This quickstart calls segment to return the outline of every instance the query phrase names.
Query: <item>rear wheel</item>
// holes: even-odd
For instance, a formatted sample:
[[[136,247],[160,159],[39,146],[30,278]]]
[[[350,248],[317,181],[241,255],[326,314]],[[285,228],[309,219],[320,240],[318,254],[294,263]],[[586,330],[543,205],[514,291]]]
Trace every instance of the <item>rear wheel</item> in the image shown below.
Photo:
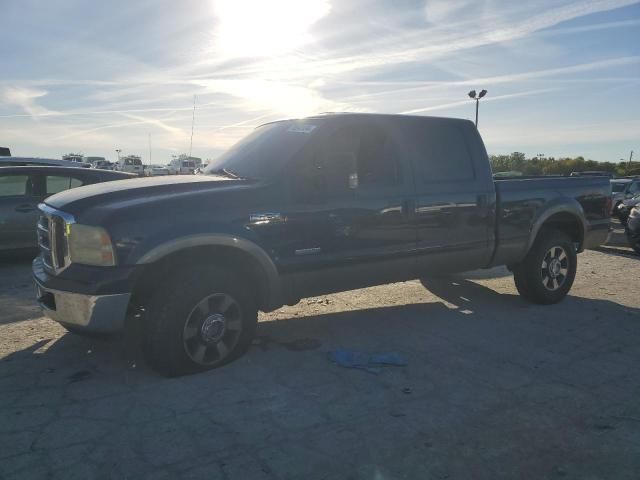
[[[577,268],[577,257],[574,245],[568,235],[556,230],[547,230],[540,233],[531,249],[523,261],[514,268],[514,280],[519,293],[524,298],[532,302],[542,304],[552,304],[561,301],[567,294],[573,285]]]
[[[143,349],[145,357],[152,368],[167,376],[178,376],[219,367],[241,356],[248,348],[255,334],[257,323],[257,308],[254,293],[247,283],[243,284],[233,272],[216,268],[197,268],[177,278],[150,299],[145,310],[142,335]]]

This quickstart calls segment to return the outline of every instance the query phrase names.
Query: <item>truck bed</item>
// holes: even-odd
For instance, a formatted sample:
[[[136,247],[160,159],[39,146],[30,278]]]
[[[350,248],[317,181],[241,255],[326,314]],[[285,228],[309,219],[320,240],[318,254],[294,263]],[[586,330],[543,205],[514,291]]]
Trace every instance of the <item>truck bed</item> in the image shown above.
[[[496,245],[492,265],[517,263],[524,257],[535,237],[536,229],[545,220],[554,215],[554,211],[570,207],[574,213],[582,219],[584,232],[580,232],[584,239],[578,250],[595,247],[605,242],[610,228],[610,210],[611,188],[609,179],[605,177],[521,177],[505,179],[495,179],[496,201],[496,216],[495,231]],[[560,223],[573,221],[565,214],[558,214],[555,220]]]

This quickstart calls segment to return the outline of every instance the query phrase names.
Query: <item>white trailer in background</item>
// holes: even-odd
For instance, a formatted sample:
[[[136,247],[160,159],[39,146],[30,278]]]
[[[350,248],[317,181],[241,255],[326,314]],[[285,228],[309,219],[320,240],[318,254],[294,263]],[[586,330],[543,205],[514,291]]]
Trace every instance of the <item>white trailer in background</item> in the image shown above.
[[[143,167],[141,157],[134,155],[129,155],[120,157],[114,169],[118,171],[143,175]]]
[[[178,156],[174,156],[169,164],[168,168],[170,174],[194,174],[196,170],[202,165],[202,160],[197,157],[193,157],[182,154]]]

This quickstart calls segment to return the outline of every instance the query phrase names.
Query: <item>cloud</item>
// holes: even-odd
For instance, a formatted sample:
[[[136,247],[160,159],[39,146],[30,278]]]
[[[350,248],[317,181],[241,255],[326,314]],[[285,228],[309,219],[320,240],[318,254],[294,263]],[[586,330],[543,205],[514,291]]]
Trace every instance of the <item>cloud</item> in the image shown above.
[[[35,117],[43,115],[54,115],[58,113],[37,104],[36,99],[46,96],[48,92],[46,90],[42,90],[24,87],[5,87],[0,98],[6,103],[21,108],[28,116]]]
[[[186,133],[181,129],[177,127],[172,126],[165,122],[159,119],[155,119],[127,113],[123,116],[137,121],[143,123],[157,127],[171,134],[178,136],[185,137]]]
[[[537,90],[507,94],[492,97],[490,96],[483,98],[482,102],[488,102],[504,100],[528,96],[532,96],[550,92],[555,89],[541,89]],[[460,106],[468,105],[471,100],[465,100],[463,101],[458,101],[445,104],[436,105],[400,112],[400,114],[413,114],[445,109]]]

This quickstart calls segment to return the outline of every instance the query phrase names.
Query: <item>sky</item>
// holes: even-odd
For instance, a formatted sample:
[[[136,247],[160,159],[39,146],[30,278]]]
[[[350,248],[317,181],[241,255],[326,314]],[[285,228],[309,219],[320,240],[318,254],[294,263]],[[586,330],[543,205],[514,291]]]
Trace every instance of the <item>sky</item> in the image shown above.
[[[82,0],[0,0],[3,27],[0,31],[0,146],[9,146],[15,155],[59,158],[63,153],[76,152],[115,160],[117,152],[140,155],[145,163],[167,163],[173,154],[190,153],[203,159],[214,158],[261,123],[333,111],[400,113],[474,119],[475,105],[466,92],[485,89],[489,92],[480,104],[479,129],[491,155],[521,151],[530,156],[581,156],[601,161],[627,160],[631,149],[640,158],[640,2],[632,0],[379,0],[112,0],[101,2]],[[191,133],[195,99],[195,119],[191,145]]]

